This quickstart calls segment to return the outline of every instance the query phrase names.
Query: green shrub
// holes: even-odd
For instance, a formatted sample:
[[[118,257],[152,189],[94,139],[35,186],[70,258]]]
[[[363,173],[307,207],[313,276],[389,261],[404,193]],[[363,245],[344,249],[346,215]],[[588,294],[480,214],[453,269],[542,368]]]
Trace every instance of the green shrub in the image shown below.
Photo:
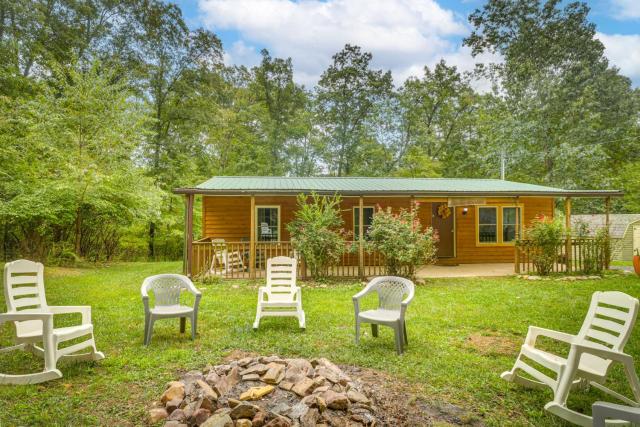
[[[552,272],[554,264],[557,260],[558,254],[558,248],[564,243],[565,231],[564,225],[560,219],[555,219],[543,217],[539,217],[534,219],[531,226],[527,229],[526,236],[533,248],[532,255],[532,262],[539,275],[547,275]]]
[[[341,198],[337,195],[330,197],[313,193],[309,196],[300,193],[297,198],[298,209],[293,220],[287,225],[293,247],[304,259],[306,264],[310,270],[311,275],[315,280],[327,276],[329,266],[338,262],[347,249],[346,233],[342,227],[343,221],[340,212],[340,204]]]
[[[418,217],[419,204],[415,203],[411,210],[401,209],[398,214],[394,214],[390,207],[385,210],[379,207],[373,218],[368,234],[367,247],[371,250],[375,250],[382,254],[385,260],[387,274],[413,278],[417,267],[421,265],[427,265],[435,263],[437,250],[436,245],[438,240],[437,233],[430,227],[423,228]]]
[[[606,228],[601,228],[597,230],[593,239],[583,250],[583,266],[582,271],[586,274],[598,274],[602,272],[605,266],[609,264],[612,252],[611,249],[611,243],[608,231]]]

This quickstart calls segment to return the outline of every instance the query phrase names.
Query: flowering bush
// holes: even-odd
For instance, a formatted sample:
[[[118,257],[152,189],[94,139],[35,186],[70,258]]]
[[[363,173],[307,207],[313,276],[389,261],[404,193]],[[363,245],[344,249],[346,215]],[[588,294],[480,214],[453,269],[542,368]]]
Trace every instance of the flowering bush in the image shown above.
[[[378,206],[377,211],[374,216],[369,230],[367,243],[368,249],[377,251],[383,255],[385,259],[387,274],[413,278],[417,266],[435,263],[437,250],[436,245],[438,238],[437,233],[430,227],[423,228],[418,217],[419,204],[415,203],[410,210],[402,209],[395,215],[389,207],[385,210]]]
[[[564,244],[565,228],[561,220],[549,218],[542,216],[534,219],[531,226],[527,230],[526,235],[531,244],[534,248],[532,255],[532,262],[539,275],[547,275],[552,272],[554,264],[558,256],[558,248]]]
[[[342,228],[343,222],[339,208],[341,199],[337,195],[332,197],[322,196],[313,193],[309,196],[302,194],[297,196],[298,209],[293,220],[287,225],[294,249],[301,254],[310,270],[312,277],[317,279],[327,275],[329,266],[338,261],[347,248],[346,237],[347,233]]]

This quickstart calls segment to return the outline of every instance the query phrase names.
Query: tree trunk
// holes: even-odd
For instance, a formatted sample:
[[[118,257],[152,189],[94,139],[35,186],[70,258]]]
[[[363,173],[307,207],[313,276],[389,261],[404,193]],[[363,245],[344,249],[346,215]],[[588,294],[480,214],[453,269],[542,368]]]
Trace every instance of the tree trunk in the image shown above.
[[[149,259],[153,261],[155,256],[155,224],[154,222],[150,222],[149,227],[149,232],[148,251],[148,255]]]
[[[79,207],[76,211],[75,230],[75,238],[74,251],[77,256],[81,256],[81,231],[82,221],[80,208]]]

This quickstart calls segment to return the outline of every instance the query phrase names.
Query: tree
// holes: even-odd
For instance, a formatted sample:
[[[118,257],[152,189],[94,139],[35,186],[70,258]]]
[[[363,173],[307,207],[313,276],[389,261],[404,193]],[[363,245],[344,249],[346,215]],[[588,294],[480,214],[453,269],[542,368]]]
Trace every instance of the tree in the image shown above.
[[[265,116],[262,121],[262,125],[266,140],[271,165],[269,173],[275,175],[280,175],[290,170],[289,155],[293,149],[294,141],[304,137],[310,132],[305,120],[299,120],[304,117],[304,110],[307,106],[307,95],[304,90],[293,81],[293,69],[291,59],[272,58],[266,49],[262,50],[262,63],[253,70],[254,78],[249,87],[256,99],[264,108]]]
[[[568,188],[589,187],[608,187],[613,185],[611,170],[620,168],[625,162],[637,160],[637,150],[629,150],[634,138],[628,138],[639,127],[637,98],[628,79],[619,75],[619,70],[609,67],[602,44],[595,36],[595,25],[588,21],[589,6],[581,2],[563,3],[557,0],[521,0],[515,1],[491,0],[469,17],[475,31],[464,41],[476,55],[485,52],[496,52],[504,56],[504,62],[487,68],[498,85],[480,128],[479,138],[492,147],[483,151],[495,153],[505,151],[512,167],[520,179]],[[499,117],[490,117],[491,111],[499,113]],[[581,209],[579,202],[575,207]]]
[[[86,73],[73,68],[55,68],[54,85],[32,100],[17,105],[18,110],[12,114],[11,120],[21,124],[20,133],[10,126],[6,130],[11,133],[4,139],[8,144],[2,163],[10,167],[1,181],[3,204],[1,214],[9,233],[22,237],[15,240],[28,244],[21,250],[42,260],[52,249],[72,254],[77,257],[110,258],[117,243],[121,226],[152,216],[153,193],[148,192],[148,183],[134,163],[134,152],[142,141],[146,119],[143,108],[129,102],[130,94],[124,84],[112,84],[111,75],[95,63]]]
[[[400,134],[398,143],[393,147],[395,152],[394,163],[404,171],[411,170],[415,173],[421,169],[426,176],[436,176],[440,165],[468,139],[465,131],[476,103],[476,96],[470,86],[468,78],[460,74],[455,67],[450,67],[442,60],[431,70],[425,66],[423,78],[409,77],[399,91],[400,117]]]
[[[360,47],[347,44],[340,52],[333,56],[333,63],[322,75],[316,89],[319,120],[326,142],[325,161],[332,172],[340,176],[351,174],[355,167],[354,161],[358,155],[359,145],[363,140],[371,137],[371,122],[375,119],[381,101],[390,95],[392,88],[392,80],[391,73],[370,69],[372,54],[362,52]]]

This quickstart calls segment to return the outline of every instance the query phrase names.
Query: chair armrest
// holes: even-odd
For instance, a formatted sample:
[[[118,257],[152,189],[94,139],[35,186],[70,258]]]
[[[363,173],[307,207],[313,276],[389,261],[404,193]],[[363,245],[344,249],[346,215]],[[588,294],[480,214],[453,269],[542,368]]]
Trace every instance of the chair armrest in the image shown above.
[[[56,315],[58,314],[81,313],[82,317],[82,324],[91,324],[91,306],[49,306],[47,310]]]
[[[53,312],[40,312],[18,313],[13,313],[0,313],[0,323],[15,321],[40,320],[45,321],[53,319]]]
[[[39,312],[19,313],[15,312],[7,313],[0,313],[0,325],[6,322],[36,320],[42,321],[42,335],[45,337],[50,337],[53,331],[54,327],[53,319],[54,315],[51,311],[40,311]],[[46,352],[50,344],[49,339],[44,338],[43,343]]]
[[[571,348],[576,350],[578,354],[586,353],[600,357],[606,359],[619,362],[624,364],[629,363],[633,364],[633,357],[625,353],[601,347],[598,347],[583,343],[572,343]]]
[[[572,344],[576,337],[573,335],[566,333],[538,327],[534,326],[530,326],[524,343],[531,346],[535,346],[536,341],[539,336],[544,336],[552,339],[570,344]]]
[[[374,291],[375,289],[372,287],[368,285],[367,286],[351,298],[355,301],[360,299],[366,295]]]

